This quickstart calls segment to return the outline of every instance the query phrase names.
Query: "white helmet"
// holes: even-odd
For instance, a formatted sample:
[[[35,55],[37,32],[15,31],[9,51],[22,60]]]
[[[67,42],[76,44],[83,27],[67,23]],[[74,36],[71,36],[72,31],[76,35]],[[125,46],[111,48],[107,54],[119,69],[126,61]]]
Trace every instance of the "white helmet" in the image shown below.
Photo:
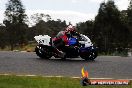
[[[65,31],[66,33],[75,31],[75,27],[71,25],[69,25],[66,29]]]

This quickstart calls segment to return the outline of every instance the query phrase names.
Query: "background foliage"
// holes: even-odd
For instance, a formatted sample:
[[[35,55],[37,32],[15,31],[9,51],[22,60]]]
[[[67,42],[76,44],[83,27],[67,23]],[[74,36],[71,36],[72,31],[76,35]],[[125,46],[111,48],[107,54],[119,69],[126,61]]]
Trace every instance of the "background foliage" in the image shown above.
[[[91,39],[93,43],[97,46],[100,53],[110,54],[114,52],[123,52],[127,51],[128,48],[132,48],[132,0],[130,0],[130,2],[127,10],[125,10],[119,11],[113,0],[108,0],[107,2],[103,2],[101,3],[97,14],[94,20],[88,20],[85,22],[81,22],[76,24],[76,29],[77,31],[86,35]],[[21,1],[22,0],[9,0],[6,5],[6,9],[4,15],[5,15],[5,19],[3,20],[3,24],[0,25],[0,48],[5,48],[6,46],[10,46],[12,51],[16,45],[22,47],[25,45],[27,45],[30,41],[34,41],[34,36],[37,35],[44,35],[46,34],[53,37],[60,31],[65,29],[67,25],[66,22],[59,19],[55,21],[56,20],[53,20],[51,16],[47,14],[43,13],[38,13],[32,14],[31,18],[35,25],[31,27],[27,24],[27,16],[25,13],[25,8]]]

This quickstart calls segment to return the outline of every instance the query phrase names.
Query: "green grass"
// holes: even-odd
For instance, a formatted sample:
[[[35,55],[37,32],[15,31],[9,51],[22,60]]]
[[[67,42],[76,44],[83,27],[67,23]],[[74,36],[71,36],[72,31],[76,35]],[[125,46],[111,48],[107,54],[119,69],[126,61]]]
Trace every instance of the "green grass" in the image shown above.
[[[94,87],[99,88],[132,88],[132,84],[130,85],[118,85],[120,86],[114,85],[116,86],[108,85],[103,86],[101,85],[93,85],[87,86],[85,87],[81,86],[80,81],[80,79],[76,79],[65,77],[59,77],[61,78],[53,77],[38,77],[40,76],[36,77],[32,77],[18,76],[0,76],[0,88],[96,88]]]

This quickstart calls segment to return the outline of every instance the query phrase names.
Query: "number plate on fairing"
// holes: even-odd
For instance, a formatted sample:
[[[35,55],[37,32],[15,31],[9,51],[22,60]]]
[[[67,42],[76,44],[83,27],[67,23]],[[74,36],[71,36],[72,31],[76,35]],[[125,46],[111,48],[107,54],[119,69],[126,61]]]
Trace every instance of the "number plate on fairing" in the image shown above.
[[[46,45],[50,45],[50,41],[51,37],[47,35],[41,36],[43,35],[38,35],[40,36],[36,36],[34,37],[36,41],[40,44]]]

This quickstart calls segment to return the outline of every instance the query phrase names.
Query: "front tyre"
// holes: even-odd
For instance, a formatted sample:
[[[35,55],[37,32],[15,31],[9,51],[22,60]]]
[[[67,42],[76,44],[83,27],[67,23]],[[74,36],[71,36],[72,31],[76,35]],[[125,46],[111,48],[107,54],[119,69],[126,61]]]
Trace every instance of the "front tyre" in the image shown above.
[[[94,48],[94,50],[89,49],[91,50],[86,51],[82,51],[84,52],[80,51],[80,56],[82,59],[89,60],[94,60],[97,56],[97,52]]]
[[[45,48],[43,48],[43,47],[38,45],[37,47],[36,45],[35,51],[38,57],[39,56],[41,58],[43,58],[48,59],[52,57],[52,55],[48,54],[49,52],[49,50]]]
[[[97,56],[97,51],[92,51],[89,56],[89,60],[94,60]]]

